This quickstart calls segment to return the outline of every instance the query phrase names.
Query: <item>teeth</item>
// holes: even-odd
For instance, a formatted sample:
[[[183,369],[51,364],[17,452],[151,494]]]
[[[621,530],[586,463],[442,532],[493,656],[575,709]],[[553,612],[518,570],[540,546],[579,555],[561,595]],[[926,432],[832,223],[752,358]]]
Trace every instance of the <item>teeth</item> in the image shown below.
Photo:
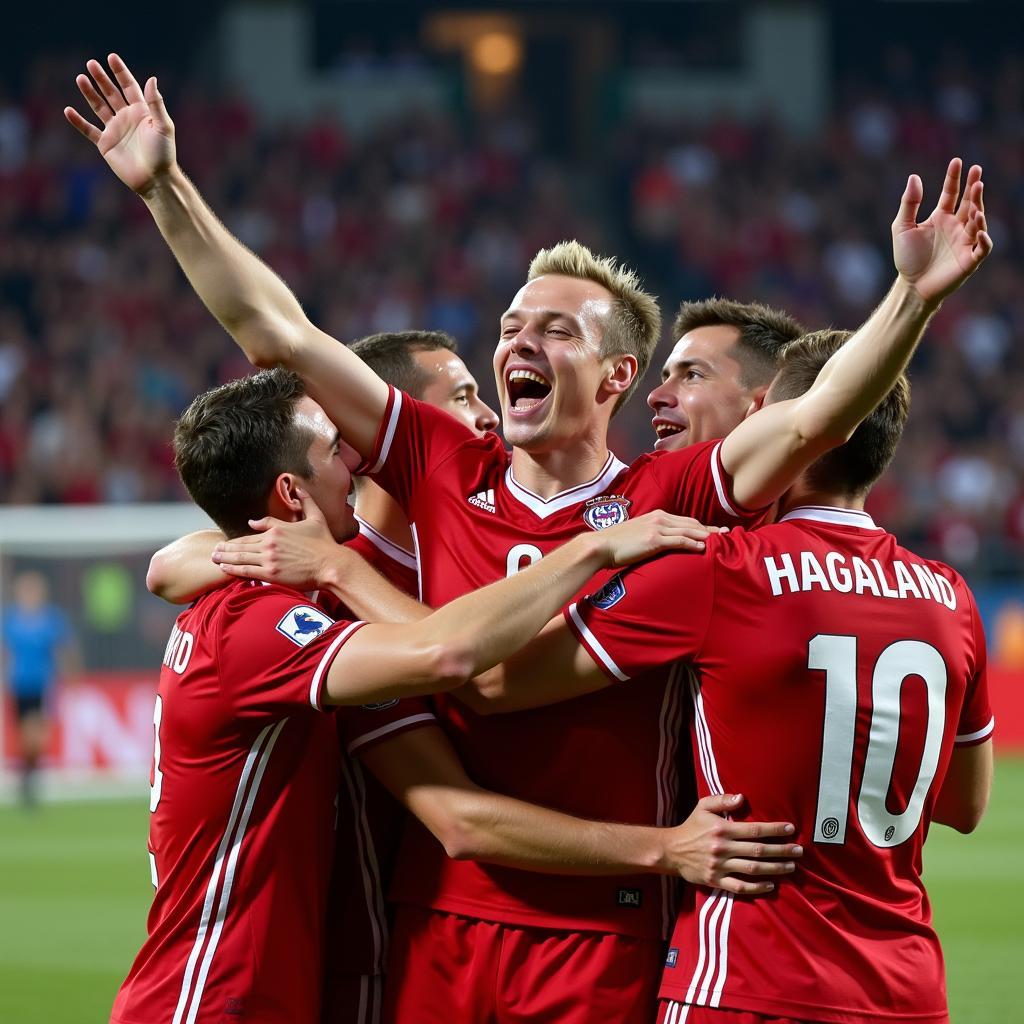
[[[508,378],[509,381],[522,380],[530,380],[538,383],[544,386],[550,386],[548,381],[540,375],[528,370],[518,369],[510,372]]]
[[[684,429],[682,426],[660,423],[655,428],[656,434],[660,437],[664,437],[680,433]]]

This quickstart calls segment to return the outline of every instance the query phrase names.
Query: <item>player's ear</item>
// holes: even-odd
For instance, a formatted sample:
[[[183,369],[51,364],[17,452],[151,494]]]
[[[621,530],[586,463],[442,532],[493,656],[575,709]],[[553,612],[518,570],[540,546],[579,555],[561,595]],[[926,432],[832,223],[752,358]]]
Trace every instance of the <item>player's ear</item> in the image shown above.
[[[747,408],[744,414],[744,418],[748,417],[763,407],[768,390],[768,385],[755,388],[751,393],[751,399]]]
[[[628,390],[636,377],[638,369],[638,362],[635,356],[627,353],[620,353],[607,359],[604,383],[606,390],[611,394],[619,395]]]
[[[279,474],[274,483],[269,504],[269,514],[284,520],[301,519],[303,514],[302,501],[299,493],[302,488],[302,480],[296,475],[288,472]]]

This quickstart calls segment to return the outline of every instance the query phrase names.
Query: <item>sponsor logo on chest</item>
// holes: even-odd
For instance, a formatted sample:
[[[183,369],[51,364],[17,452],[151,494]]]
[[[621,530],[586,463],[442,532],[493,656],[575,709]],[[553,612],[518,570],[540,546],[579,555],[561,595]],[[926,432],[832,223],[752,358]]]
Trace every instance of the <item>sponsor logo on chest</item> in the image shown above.
[[[631,503],[630,499],[620,495],[615,494],[598,497],[587,501],[584,508],[583,516],[584,520],[589,527],[597,531],[618,525],[626,521],[629,516],[628,510]]]
[[[468,497],[468,502],[474,506],[492,514],[496,514],[495,497],[495,493],[493,487],[476,493]]]

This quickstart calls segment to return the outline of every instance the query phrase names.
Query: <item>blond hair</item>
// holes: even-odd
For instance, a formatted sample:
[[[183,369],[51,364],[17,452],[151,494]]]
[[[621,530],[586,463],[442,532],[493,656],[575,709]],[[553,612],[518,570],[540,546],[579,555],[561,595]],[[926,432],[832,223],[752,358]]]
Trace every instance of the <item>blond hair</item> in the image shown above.
[[[528,282],[544,275],[557,275],[592,281],[606,289],[613,297],[612,309],[604,330],[599,354],[602,358],[625,353],[635,356],[638,365],[637,372],[630,386],[619,398],[615,406],[615,413],[635,390],[648,367],[659,340],[661,329],[661,313],[655,298],[644,290],[636,272],[618,264],[613,258],[595,256],[588,248],[573,239],[539,251],[530,264],[527,277]]]

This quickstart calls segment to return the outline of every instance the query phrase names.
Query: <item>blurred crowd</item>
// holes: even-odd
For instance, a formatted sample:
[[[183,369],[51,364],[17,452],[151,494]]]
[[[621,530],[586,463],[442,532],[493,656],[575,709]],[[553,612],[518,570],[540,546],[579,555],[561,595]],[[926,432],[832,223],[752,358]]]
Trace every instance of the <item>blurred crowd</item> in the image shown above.
[[[265,126],[241,98],[161,81],[176,123],[180,162],[230,228],[292,284],[312,320],[340,339],[415,326],[454,333],[487,395],[494,396],[489,362],[497,323],[536,249],[569,236],[634,263],[663,300],[667,327],[679,300],[716,293],[785,307],[810,327],[856,327],[886,290],[892,274],[888,230],[909,170],[920,172],[925,184],[924,216],[934,203],[947,159],[955,153],[984,166],[995,255],[974,281],[940,311],[912,368],[914,407],[901,453],[873,501],[878,518],[906,542],[975,572],[1020,567],[1024,545],[1024,352],[1014,342],[1024,323],[1024,61],[1005,62],[977,75],[952,55],[925,75],[906,52],[892,51],[880,75],[837,83],[834,118],[812,137],[793,136],[767,115],[747,124],[723,113],[702,124],[658,125],[632,121],[608,132],[606,149],[580,165],[548,158],[528,117],[518,112],[471,128],[456,119],[421,113],[356,139],[324,110],[300,124]],[[63,121],[61,110],[76,99],[73,65],[57,59],[37,61],[21,93],[0,96],[0,503],[180,500],[169,444],[173,420],[197,392],[249,369],[230,341],[202,308],[170,258],[143,205],[113,178],[94,150]],[[626,459],[648,448],[653,436],[641,394],[613,425],[615,451]],[[647,384],[654,385],[668,337]]]

